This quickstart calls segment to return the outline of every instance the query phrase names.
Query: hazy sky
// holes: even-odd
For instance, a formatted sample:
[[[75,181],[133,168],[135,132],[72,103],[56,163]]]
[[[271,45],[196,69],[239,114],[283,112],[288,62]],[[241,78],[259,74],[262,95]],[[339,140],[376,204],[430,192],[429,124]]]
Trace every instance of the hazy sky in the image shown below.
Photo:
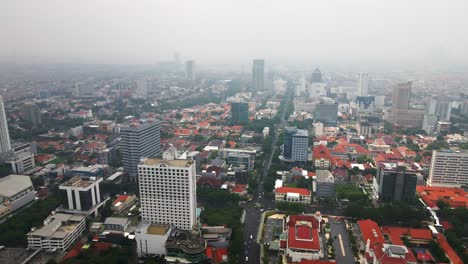
[[[160,60],[171,60],[177,50],[183,59],[194,59],[201,63],[250,63],[251,59],[258,57],[274,62],[319,64],[326,63],[366,65],[371,64],[466,64],[468,60],[468,0],[429,1],[425,0],[371,0],[365,1],[339,0],[283,0],[169,0],[165,1],[147,0],[0,0],[0,61],[106,63],[153,63]]]

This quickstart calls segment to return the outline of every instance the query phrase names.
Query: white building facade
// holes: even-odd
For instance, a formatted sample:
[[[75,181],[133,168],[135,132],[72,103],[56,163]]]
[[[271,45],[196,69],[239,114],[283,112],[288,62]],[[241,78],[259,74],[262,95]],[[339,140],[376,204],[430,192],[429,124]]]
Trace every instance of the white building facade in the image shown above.
[[[441,150],[439,151],[433,151],[432,156],[429,175],[428,182],[428,186],[454,187],[458,187],[468,184],[468,152],[445,150]]]
[[[196,225],[196,168],[195,161],[191,160],[165,160],[154,158],[143,158],[138,166],[138,179],[139,183],[142,219],[153,223],[174,225],[176,227],[185,230],[190,230]]]

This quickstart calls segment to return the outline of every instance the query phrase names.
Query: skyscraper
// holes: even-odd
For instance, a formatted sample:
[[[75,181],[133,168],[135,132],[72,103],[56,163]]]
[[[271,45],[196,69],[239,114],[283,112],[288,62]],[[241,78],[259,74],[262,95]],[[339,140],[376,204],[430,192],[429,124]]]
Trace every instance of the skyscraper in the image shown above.
[[[152,123],[133,123],[122,126],[120,130],[121,138],[121,146],[122,160],[124,171],[128,173],[130,180],[135,182],[137,179],[138,171],[137,167],[142,157],[153,157],[161,154],[160,137],[160,122],[157,121]]]
[[[411,81],[405,83],[401,83],[394,87],[392,94],[392,119],[393,123],[405,127],[409,127],[422,128],[423,122],[425,111],[424,109],[411,109],[410,106],[412,83]]]
[[[359,96],[367,96],[368,94],[368,83],[369,85],[368,74],[366,73],[361,73],[359,74],[358,87],[358,92]]]
[[[26,103],[23,107],[23,115],[24,119],[28,121],[35,127],[36,127],[42,123],[40,110],[38,106],[36,104],[32,103]]]
[[[310,82],[313,83],[322,83],[323,81],[322,74],[320,70],[318,69],[320,68],[316,68],[312,74],[311,77]]]
[[[253,59],[252,78],[252,94],[253,96],[259,92],[262,92],[264,89],[264,60],[262,59],[255,59],[254,61]]]
[[[7,121],[6,116],[3,99],[1,95],[0,97],[0,153],[5,153],[11,150],[11,146],[10,138],[9,134]]]
[[[298,129],[295,127],[285,127],[284,132],[284,143],[283,156],[286,160],[296,162],[303,162],[307,161],[308,157],[308,131],[304,129]]]
[[[413,82],[409,81],[405,83],[401,83],[394,87],[392,94],[392,109],[409,109],[411,94],[412,87],[412,83]]]
[[[185,230],[190,230],[196,225],[196,168],[195,161],[189,160],[165,160],[153,158],[142,159],[138,166],[138,170],[141,210],[142,219],[153,223],[164,224],[171,224],[178,228]]]
[[[446,122],[450,121],[451,111],[451,103],[448,97],[440,97],[436,99],[435,116],[436,114],[439,118],[438,122],[439,121],[443,121]]]
[[[428,185],[432,186],[453,187],[460,187],[468,183],[468,152],[464,151],[441,150],[437,150],[432,152],[432,156],[431,161],[428,181]]]
[[[195,61],[191,60],[187,61],[186,60],[185,66],[186,64],[186,77],[188,81],[194,81],[195,77],[195,72],[194,74],[195,68]]]
[[[235,124],[241,122],[246,122],[250,119],[247,118],[249,117],[248,108],[249,108],[248,103],[244,102],[232,102],[231,105],[231,123]]]

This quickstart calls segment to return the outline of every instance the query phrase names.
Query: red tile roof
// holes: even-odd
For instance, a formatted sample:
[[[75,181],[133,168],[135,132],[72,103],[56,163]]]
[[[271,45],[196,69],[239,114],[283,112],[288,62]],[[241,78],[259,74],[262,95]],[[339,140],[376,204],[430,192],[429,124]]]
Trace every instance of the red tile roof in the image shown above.
[[[247,186],[246,184],[237,184],[234,186],[234,190],[233,188],[232,192],[237,193],[241,193],[245,191]]]
[[[463,262],[454,250],[449,244],[446,239],[442,234],[439,234],[437,238],[437,241],[448,257],[453,264],[463,264]]]
[[[441,200],[448,204],[449,206],[454,208],[459,207],[468,207],[468,193],[463,190],[465,189],[459,188],[438,187],[422,186],[417,186],[416,190],[423,200],[429,207],[433,208],[437,207],[437,201]]]
[[[364,243],[367,243],[367,240],[370,240],[370,245],[377,243],[383,244],[385,241],[380,229],[377,223],[371,220],[367,219],[368,220],[360,220],[356,222],[358,223],[363,239]]]
[[[118,195],[117,199],[113,202],[113,205],[115,205],[120,202],[124,202],[128,197],[130,195]]]
[[[314,147],[313,150],[313,158],[316,159],[331,159],[332,157],[331,152],[328,148],[321,144],[319,145]]]
[[[310,195],[310,191],[307,189],[303,188],[285,187],[281,187],[276,189],[276,193],[284,193],[282,194],[291,193],[299,193],[301,195]]]
[[[228,252],[227,248],[217,248],[215,252],[215,263],[221,263],[226,262],[228,256]]]
[[[320,247],[318,231],[319,225],[318,221],[315,217],[306,215],[294,215],[289,217],[289,220],[287,224],[288,228],[288,241],[287,245],[289,249],[298,249],[305,250],[316,251],[320,250]]]

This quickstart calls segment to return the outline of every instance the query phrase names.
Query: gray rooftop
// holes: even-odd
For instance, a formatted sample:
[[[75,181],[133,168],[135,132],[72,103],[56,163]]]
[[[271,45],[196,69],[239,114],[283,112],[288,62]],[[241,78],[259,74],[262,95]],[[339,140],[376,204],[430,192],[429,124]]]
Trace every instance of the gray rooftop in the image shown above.
[[[104,222],[104,225],[118,225],[125,226],[129,221],[129,219],[128,218],[120,217],[107,217]]]
[[[42,227],[36,230],[29,233],[29,235],[39,236],[46,237],[61,239],[67,236],[67,235],[75,230],[80,222],[85,219],[85,216],[79,215],[58,213],[51,215],[43,222],[47,223]]]
[[[11,197],[20,192],[28,188],[32,187],[32,183],[30,178],[29,176],[21,175],[12,175],[14,174],[10,175],[0,179],[0,195],[7,197]]]

